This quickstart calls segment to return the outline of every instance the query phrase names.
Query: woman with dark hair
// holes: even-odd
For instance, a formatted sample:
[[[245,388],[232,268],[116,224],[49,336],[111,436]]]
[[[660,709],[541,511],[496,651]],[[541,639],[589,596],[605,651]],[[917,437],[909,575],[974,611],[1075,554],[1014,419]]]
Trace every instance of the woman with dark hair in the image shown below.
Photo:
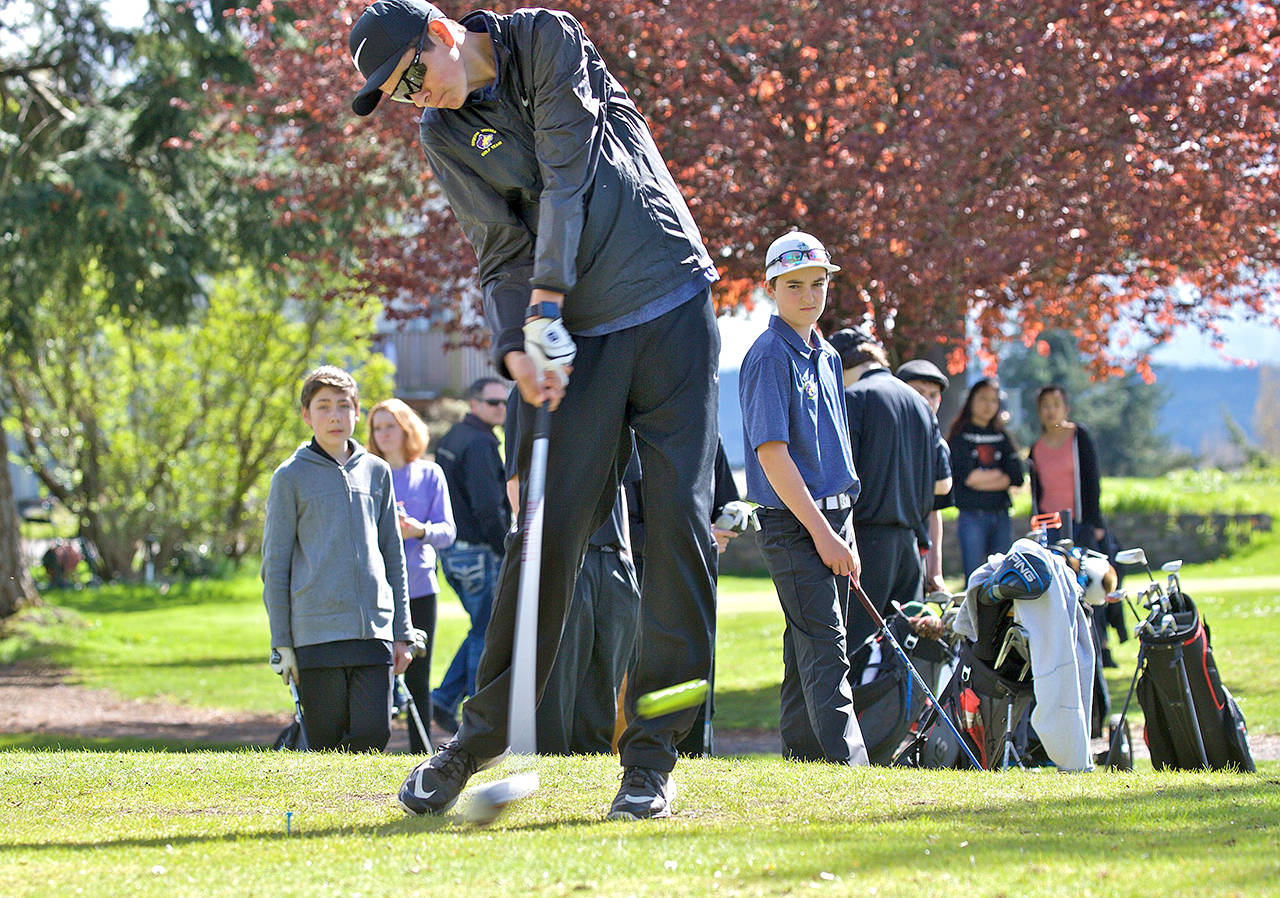
[[[1106,529],[1099,510],[1100,482],[1097,454],[1094,442],[1084,427],[1069,420],[1069,402],[1065,391],[1060,385],[1052,384],[1039,389],[1036,404],[1040,422],[1040,434],[1032,446],[1029,458],[1033,514],[1069,511],[1072,530],[1059,536],[1070,536],[1077,545],[1107,551],[1101,546],[1106,537]]]
[[[397,507],[397,514],[407,567],[407,580],[412,625],[426,634],[425,656],[415,658],[405,672],[405,682],[423,721],[432,720],[430,668],[437,612],[436,550],[447,548],[455,541],[456,529],[444,474],[438,465],[422,457],[428,446],[428,431],[425,423],[408,404],[395,397],[376,404],[370,414],[368,450],[386,461],[391,467]],[[429,747],[422,744],[416,727],[410,719],[408,726],[410,749],[414,754],[427,752]]]
[[[985,562],[989,555],[1007,551],[1012,542],[1012,526],[1009,514],[1011,503],[1009,488],[1023,484],[1023,467],[1011,435],[1005,431],[998,382],[993,378],[983,378],[970,387],[961,410],[952,424],[948,435],[955,488],[955,504],[958,509],[958,530],[966,584],[971,573]]]

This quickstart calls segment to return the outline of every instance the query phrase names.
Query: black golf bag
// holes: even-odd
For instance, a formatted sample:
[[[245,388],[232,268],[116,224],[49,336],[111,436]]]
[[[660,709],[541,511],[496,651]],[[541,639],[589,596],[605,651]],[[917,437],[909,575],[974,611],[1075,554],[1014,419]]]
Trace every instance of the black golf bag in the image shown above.
[[[941,711],[949,715],[985,769],[996,769],[1021,764],[1026,747],[1018,744],[1019,724],[1028,713],[1034,696],[1030,671],[1022,657],[1007,659],[998,671],[977,656],[974,643],[963,639],[958,646],[957,666],[947,687],[938,697],[943,706]],[[894,760],[894,765],[918,767],[969,767],[953,734],[937,716],[937,709],[931,709],[923,718],[917,735]]]
[[[1135,691],[1145,716],[1144,738],[1149,748],[1154,769],[1222,769],[1232,766],[1248,773],[1256,770],[1248,743],[1245,720],[1234,698],[1222,683],[1213,656],[1208,628],[1191,598],[1179,592],[1181,610],[1167,614],[1156,611],[1140,629],[1140,651]]]
[[[872,656],[863,667],[868,671],[874,671],[874,678],[852,689],[854,707],[870,762],[876,765],[889,765],[913,725],[925,710],[927,700],[898,655],[888,645],[882,644],[883,636],[878,632],[875,637],[856,649],[853,657],[863,654]],[[951,658],[950,649],[942,641],[921,637],[913,631],[908,620],[899,613],[889,621],[890,630],[919,673],[936,691],[938,674]],[[878,659],[874,658],[873,647],[879,648]]]

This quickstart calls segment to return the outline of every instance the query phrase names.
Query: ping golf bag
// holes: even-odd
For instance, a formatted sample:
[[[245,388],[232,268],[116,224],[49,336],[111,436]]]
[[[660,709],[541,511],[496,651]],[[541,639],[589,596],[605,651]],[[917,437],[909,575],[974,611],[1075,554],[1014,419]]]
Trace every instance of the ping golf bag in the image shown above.
[[[874,765],[889,765],[914,724],[924,712],[927,700],[896,653],[880,642],[883,637],[878,633],[855,650],[855,656],[864,653],[870,656],[864,670],[872,676],[853,688],[853,703],[870,762]],[[917,635],[903,614],[896,614],[889,622],[890,630],[917,670],[936,692],[939,673],[950,661],[952,654],[945,643]]]
[[[1089,751],[1090,691],[1094,674],[1094,652],[1087,614],[1080,606],[1080,589],[1075,576],[1058,554],[1030,539],[1019,539],[1005,556],[994,556],[973,573],[953,627],[959,637],[957,669],[940,701],[983,766],[989,769],[1030,764],[1032,743],[1023,719],[1029,717],[1044,757],[1063,770],[1086,770],[1093,766]],[[897,763],[908,766],[953,766],[960,747],[947,744],[955,737],[928,717],[917,739],[900,754]]]
[[[1177,593],[1174,606],[1183,608],[1167,614],[1158,608],[1139,629],[1140,645],[1136,692],[1145,716],[1144,736],[1155,769],[1221,769],[1233,766],[1248,773],[1256,770],[1247,739],[1246,723],[1234,698],[1221,681],[1212,652],[1210,634],[1193,601],[1184,593]]]

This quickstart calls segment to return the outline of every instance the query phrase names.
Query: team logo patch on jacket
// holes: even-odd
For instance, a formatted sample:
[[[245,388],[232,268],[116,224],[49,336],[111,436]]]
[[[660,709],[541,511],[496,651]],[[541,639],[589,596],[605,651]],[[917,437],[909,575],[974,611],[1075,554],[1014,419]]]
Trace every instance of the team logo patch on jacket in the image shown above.
[[[482,157],[487,156],[489,152],[502,145],[502,141],[498,137],[497,133],[494,129],[488,128],[476,130],[473,135],[471,141],[471,146],[479,151]]]

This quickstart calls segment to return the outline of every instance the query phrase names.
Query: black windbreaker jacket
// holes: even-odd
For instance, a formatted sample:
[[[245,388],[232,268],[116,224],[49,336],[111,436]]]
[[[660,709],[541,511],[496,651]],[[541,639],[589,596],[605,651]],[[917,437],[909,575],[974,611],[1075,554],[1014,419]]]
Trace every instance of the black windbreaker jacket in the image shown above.
[[[492,85],[471,95],[461,109],[425,109],[420,124],[421,143],[428,161],[476,253],[496,363],[502,372],[505,352],[523,347],[522,323],[532,287],[565,293],[564,320],[569,332],[582,332],[617,320],[708,272],[714,280],[714,269],[687,206],[668,171],[637,108],[608,70],[578,22],[567,13],[529,8],[508,15],[477,11],[460,20],[472,31],[486,28],[493,41],[498,76]]]

